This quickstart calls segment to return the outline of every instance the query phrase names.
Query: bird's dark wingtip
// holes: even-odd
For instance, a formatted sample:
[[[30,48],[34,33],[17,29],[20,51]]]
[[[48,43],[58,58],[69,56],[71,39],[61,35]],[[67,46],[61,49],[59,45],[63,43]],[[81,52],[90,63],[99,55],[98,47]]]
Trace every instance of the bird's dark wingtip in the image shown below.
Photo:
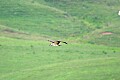
[[[68,44],[67,42],[63,42],[63,43]]]

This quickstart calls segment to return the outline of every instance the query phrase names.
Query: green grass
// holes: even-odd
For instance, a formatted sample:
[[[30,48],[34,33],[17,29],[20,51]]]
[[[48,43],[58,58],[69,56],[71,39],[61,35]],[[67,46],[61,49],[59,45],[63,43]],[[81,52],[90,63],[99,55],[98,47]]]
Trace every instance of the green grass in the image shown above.
[[[0,80],[11,80],[9,79],[18,80],[64,80],[77,80],[81,79],[84,80],[88,79],[103,80],[110,80],[114,79],[116,80],[120,79],[120,77],[118,76],[120,73],[120,69],[118,68],[120,59],[119,58],[120,48],[102,46],[87,44],[69,44],[67,45],[63,44],[62,46],[58,47],[50,47],[48,42],[46,41],[37,41],[23,40],[8,38],[4,37],[0,37],[0,49],[1,53],[0,58]]]
[[[109,30],[112,32],[118,33],[117,34],[114,38],[116,39],[112,39],[112,42],[115,42],[115,44],[119,44],[118,41],[114,41],[117,40],[119,40],[119,30],[116,28],[119,28],[119,17],[117,14],[118,11],[120,6],[118,5],[119,1],[114,1],[110,0],[104,1],[105,0],[97,1],[93,1],[85,0],[87,1],[79,0],[81,1],[76,0],[72,1],[68,0],[62,0],[58,1],[54,0],[25,0],[27,1],[22,0],[18,1],[14,0],[9,1],[9,2],[6,0],[2,0],[0,3],[0,12],[1,10],[0,17],[0,25],[5,26],[14,30],[16,30],[19,32],[24,32],[29,34],[33,34],[41,36],[49,36],[63,38],[71,39],[75,40],[77,37],[77,42],[81,41],[84,42],[94,42],[99,45],[99,41],[98,41],[99,37],[95,36],[98,33],[91,34],[96,31],[96,29],[101,30],[101,32]],[[94,37],[94,39],[90,37],[88,40],[84,39],[85,34],[86,35],[90,36],[92,34]],[[109,37],[107,37],[99,39],[101,40],[101,42],[107,43],[106,42],[108,38]],[[117,46],[112,43],[108,41],[107,45],[108,44],[110,46]],[[106,30],[103,29],[106,28]]]
[[[11,1],[5,0],[1,0],[0,3],[0,80],[120,80],[120,67],[119,69],[120,63],[120,37],[120,33],[119,29],[120,21],[119,23],[120,18],[117,14],[120,7],[120,0],[61,0],[9,0]],[[51,39],[67,41],[68,45],[62,43],[62,46],[56,47],[49,46],[49,42],[46,40],[51,40]],[[101,32],[111,32],[111,35],[102,35]]]

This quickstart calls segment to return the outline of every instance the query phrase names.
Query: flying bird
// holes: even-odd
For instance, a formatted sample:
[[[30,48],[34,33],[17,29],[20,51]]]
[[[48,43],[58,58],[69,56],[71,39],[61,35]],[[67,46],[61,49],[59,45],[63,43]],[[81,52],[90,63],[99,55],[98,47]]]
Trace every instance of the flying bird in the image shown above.
[[[50,46],[62,46],[60,44],[61,42],[67,44],[67,42],[61,41],[53,41],[49,40],[47,41],[51,42]]]

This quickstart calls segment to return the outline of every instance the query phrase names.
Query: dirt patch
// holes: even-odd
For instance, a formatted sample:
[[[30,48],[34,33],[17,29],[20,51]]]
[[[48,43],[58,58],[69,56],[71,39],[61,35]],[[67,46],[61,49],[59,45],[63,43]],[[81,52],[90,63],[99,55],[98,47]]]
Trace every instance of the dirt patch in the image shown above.
[[[110,35],[114,33],[110,32],[103,32],[100,34],[105,35]]]
[[[9,29],[4,29],[3,31],[4,33],[15,34],[22,34],[29,35],[27,33],[19,32]]]
[[[4,29],[3,32],[14,33],[15,33],[15,31],[8,29]]]

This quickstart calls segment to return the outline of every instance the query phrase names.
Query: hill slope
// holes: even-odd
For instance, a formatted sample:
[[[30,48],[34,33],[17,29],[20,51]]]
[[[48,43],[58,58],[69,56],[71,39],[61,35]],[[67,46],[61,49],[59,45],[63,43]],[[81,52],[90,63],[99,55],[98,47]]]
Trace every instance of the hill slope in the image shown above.
[[[118,5],[119,1],[117,0],[116,1],[110,0],[93,1],[85,0],[73,0],[75,1],[67,0],[24,0],[17,1],[15,0],[10,0],[9,2],[6,0],[2,0],[0,3],[0,12],[1,10],[0,17],[0,25],[3,26],[7,26],[5,27],[11,29],[14,31],[20,32],[28,34],[32,34],[41,36],[45,36],[47,37],[51,36],[52,38],[57,37],[60,39],[62,38],[70,40],[74,40],[78,42],[85,42],[96,43],[114,46],[118,46],[120,38],[119,37],[119,18],[120,18],[117,14],[118,11],[120,6]],[[114,33],[114,34],[107,36],[101,36],[101,34],[99,34],[103,32],[110,32]],[[2,28],[1,32],[2,33],[4,33],[4,31]],[[113,39],[108,39],[110,38],[115,38]],[[104,43],[99,43],[102,42]]]
[[[117,66],[120,66],[120,35],[119,28],[120,23],[119,22],[120,16],[116,15],[120,7],[119,0],[61,0],[5,0],[0,0],[0,80],[120,80],[120,68]],[[60,44],[63,46],[55,47],[49,46],[48,39],[65,40],[69,44]]]
[[[119,80],[120,78],[120,68],[117,66],[120,66],[120,57],[119,59],[120,53],[120,49],[115,47],[109,47],[97,45],[89,44],[70,44],[70,42],[67,46],[63,44],[63,46],[57,47],[52,47],[48,46],[49,43],[45,41],[35,41],[16,39],[4,37],[0,37],[0,80],[46,80],[90,80],[88,79],[93,80],[114,80],[112,79]]]

